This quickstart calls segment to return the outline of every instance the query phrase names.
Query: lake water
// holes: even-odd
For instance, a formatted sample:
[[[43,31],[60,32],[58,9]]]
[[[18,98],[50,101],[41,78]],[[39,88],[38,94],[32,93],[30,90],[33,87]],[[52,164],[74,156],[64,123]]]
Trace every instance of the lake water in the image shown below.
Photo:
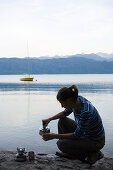
[[[58,101],[56,100],[56,96],[58,89],[64,86],[69,86],[72,84],[77,84],[79,88],[79,94],[85,97],[93,103],[98,110],[102,118],[106,134],[106,144],[103,150],[105,156],[113,157],[113,96],[113,74],[97,74],[99,75],[93,74],[62,74],[60,75],[34,75],[34,81],[29,83],[25,82],[21,82],[20,79],[24,76],[20,75],[0,75],[0,150],[11,150],[15,151],[17,147],[25,147],[27,151],[33,150],[33,151],[45,153],[54,153],[58,150],[56,144],[56,140],[47,141],[47,142],[43,141],[39,133],[39,129],[41,126],[41,120],[49,117],[63,110],[60,105]],[[53,120],[55,121],[50,122],[49,126],[52,133],[57,133],[57,120]],[[73,118],[73,114],[71,114],[70,117]]]

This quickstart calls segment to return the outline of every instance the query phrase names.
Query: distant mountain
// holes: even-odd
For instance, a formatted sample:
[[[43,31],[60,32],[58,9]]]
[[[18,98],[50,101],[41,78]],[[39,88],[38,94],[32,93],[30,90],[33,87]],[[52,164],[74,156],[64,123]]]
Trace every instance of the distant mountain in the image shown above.
[[[29,58],[30,66],[30,74],[110,74],[112,73],[113,75],[113,61],[109,61],[103,60],[100,58],[100,56],[93,54],[81,54],[77,55],[67,56],[60,58],[59,57],[53,58],[42,58],[44,59],[38,58]],[[27,74],[28,72],[28,58],[0,58],[0,73],[1,75],[14,74]],[[94,59],[95,57],[96,59],[96,60]]]
[[[109,61],[113,60],[113,54],[102,53],[98,53],[96,54],[92,53],[90,54],[78,54],[74,55],[60,56],[56,56],[52,57],[44,56],[38,58],[42,59],[46,59],[57,58],[63,58],[74,57],[78,57],[81,58],[79,57],[86,58],[99,61]]]
[[[90,54],[80,54],[69,56],[70,57],[78,57],[81,58],[79,57],[84,58],[100,61],[104,61],[106,59],[96,54],[92,54],[94,53]]]
[[[105,60],[113,61],[113,53],[109,54],[105,53],[100,53],[102,52],[96,54],[99,55],[101,57],[107,59]]]

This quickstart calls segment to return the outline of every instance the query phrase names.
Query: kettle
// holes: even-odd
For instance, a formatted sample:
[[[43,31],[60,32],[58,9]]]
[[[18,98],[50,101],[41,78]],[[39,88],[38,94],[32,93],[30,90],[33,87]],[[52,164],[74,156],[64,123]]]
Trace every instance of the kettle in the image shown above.
[[[50,133],[50,128],[48,127],[44,127],[44,126],[40,128],[39,129],[39,133],[41,136],[45,133]]]
[[[17,150],[16,159],[15,161],[21,162],[26,161],[26,153],[28,152],[25,152],[25,148],[18,148],[17,146]]]

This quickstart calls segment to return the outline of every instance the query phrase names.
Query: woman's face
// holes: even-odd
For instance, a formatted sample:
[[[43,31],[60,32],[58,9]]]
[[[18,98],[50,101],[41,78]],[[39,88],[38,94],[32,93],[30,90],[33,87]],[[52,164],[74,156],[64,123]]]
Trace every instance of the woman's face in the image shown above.
[[[60,102],[62,107],[69,110],[73,108],[74,104],[73,100],[70,98],[69,98],[64,101],[62,101]]]

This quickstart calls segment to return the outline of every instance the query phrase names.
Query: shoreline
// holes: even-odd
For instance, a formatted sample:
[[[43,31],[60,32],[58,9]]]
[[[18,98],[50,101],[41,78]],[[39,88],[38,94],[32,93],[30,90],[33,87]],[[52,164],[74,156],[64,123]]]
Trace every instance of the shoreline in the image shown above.
[[[65,158],[61,158],[57,156],[54,154],[49,154],[35,153],[35,159],[31,161],[28,158],[28,156],[27,156],[27,160],[24,162],[19,162],[15,161],[17,152],[13,151],[0,151],[0,170],[35,170],[39,169],[48,170],[53,170],[51,169],[58,170],[69,170],[67,169],[85,170],[89,169],[96,170],[101,170],[99,169],[106,170],[113,170],[113,158],[105,157],[97,161],[95,164],[91,165],[84,163],[79,160],[69,159]]]

